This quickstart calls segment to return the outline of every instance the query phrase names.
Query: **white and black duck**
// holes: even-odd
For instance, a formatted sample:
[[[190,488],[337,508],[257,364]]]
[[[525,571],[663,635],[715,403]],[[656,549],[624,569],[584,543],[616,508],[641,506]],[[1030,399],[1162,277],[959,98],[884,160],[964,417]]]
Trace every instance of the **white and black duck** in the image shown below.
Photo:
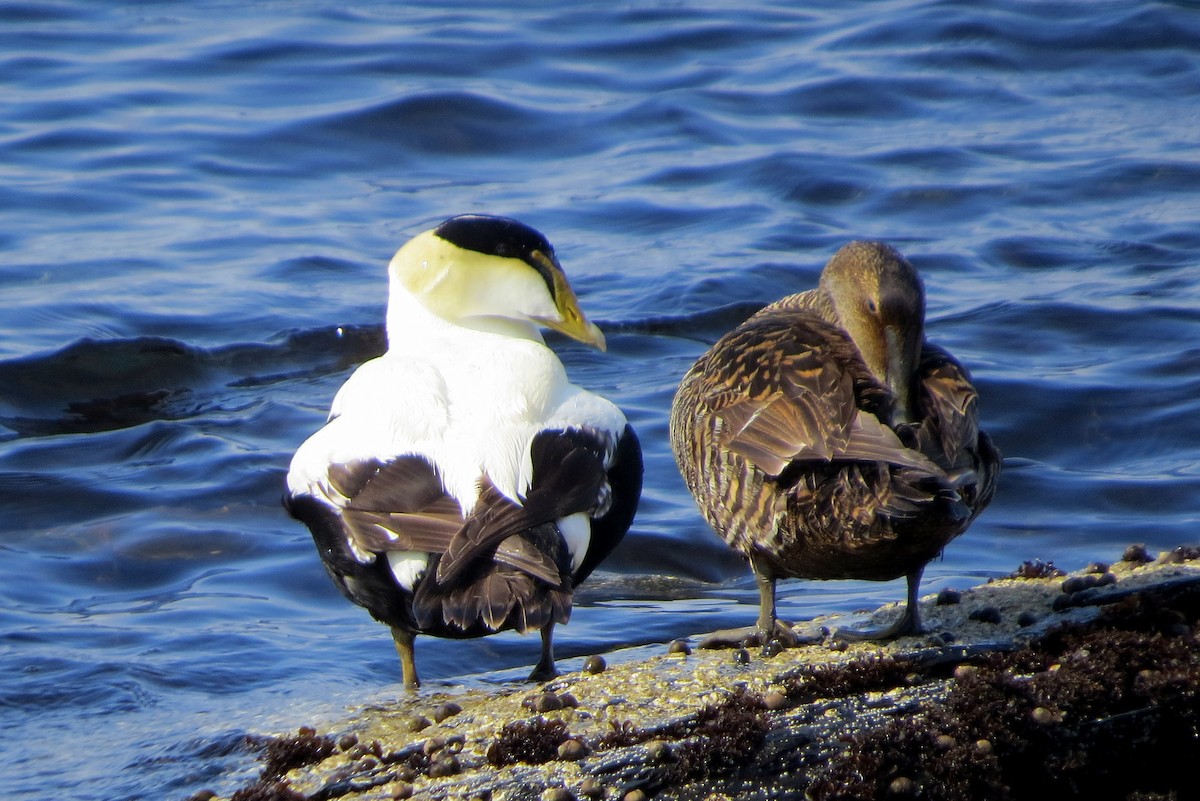
[[[391,628],[407,687],[419,685],[412,644],[417,633],[450,638],[476,637],[507,629],[541,632],[543,652],[530,678],[554,677],[552,627],[569,619],[574,588],[613,550],[631,525],[640,497],[642,470],[641,446],[622,412],[613,403],[570,382],[558,357],[545,345],[539,329],[549,328],[603,350],[606,346],[600,330],[585,317],[549,242],[536,230],[509,218],[468,215],[453,218],[405,243],[389,264],[388,352],[360,366],[335,395],[327,423],[298,448],[288,472],[285,505],[291,515],[308,525],[325,566],[342,593]]]

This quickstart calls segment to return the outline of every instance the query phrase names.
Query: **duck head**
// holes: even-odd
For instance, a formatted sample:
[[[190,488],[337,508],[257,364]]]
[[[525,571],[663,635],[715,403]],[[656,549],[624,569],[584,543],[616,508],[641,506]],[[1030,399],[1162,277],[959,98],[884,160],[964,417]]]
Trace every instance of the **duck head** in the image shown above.
[[[907,423],[915,420],[915,374],[924,338],[925,296],[921,279],[910,263],[892,247],[882,242],[855,241],[840,248],[824,268],[820,278],[820,288],[827,296],[839,323],[856,344],[868,369],[891,390],[895,398],[894,423]]]
[[[586,318],[549,242],[540,232],[516,220],[487,215],[463,215],[451,218],[435,228],[415,236],[398,250],[389,266],[393,306],[401,306],[398,299],[412,299],[434,315],[454,325],[540,340],[539,327],[549,328],[604,351],[606,342],[601,330]]]

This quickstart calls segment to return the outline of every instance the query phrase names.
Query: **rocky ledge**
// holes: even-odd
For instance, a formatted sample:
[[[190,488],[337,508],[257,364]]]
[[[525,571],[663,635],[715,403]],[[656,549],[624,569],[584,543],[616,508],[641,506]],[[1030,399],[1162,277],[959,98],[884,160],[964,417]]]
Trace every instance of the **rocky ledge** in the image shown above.
[[[1135,545],[1115,564],[1096,564],[1069,576],[1042,562],[1024,563],[1012,576],[961,592],[946,591],[921,601],[925,629],[937,633],[882,645],[840,642],[835,638],[773,654],[759,647],[701,652],[678,640],[645,659],[590,658],[583,669],[542,686],[516,683],[497,689],[429,692],[366,708],[326,732],[304,727],[294,735],[248,738],[243,746],[258,753],[260,777],[231,795],[231,801],[287,801],[341,799],[563,800],[568,799],[1016,799],[1032,797],[1140,799],[1183,799],[1194,791],[1195,767],[1179,755],[1200,753],[1200,548],[1186,546],[1152,557]]]

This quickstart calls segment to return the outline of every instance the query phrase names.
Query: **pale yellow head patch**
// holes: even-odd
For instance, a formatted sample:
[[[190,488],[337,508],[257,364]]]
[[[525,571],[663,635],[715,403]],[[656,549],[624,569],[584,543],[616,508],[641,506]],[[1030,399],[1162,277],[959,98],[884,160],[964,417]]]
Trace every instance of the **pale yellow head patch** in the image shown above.
[[[439,237],[431,230],[417,235],[398,250],[389,267],[392,281],[434,314],[450,322],[470,327],[496,327],[486,323],[507,320],[519,325],[548,327],[604,350],[604,335],[582,314],[576,297],[559,265],[552,257],[537,251],[534,255],[550,278],[554,288],[553,296],[546,281],[536,268],[519,259],[486,254],[459,247]]]

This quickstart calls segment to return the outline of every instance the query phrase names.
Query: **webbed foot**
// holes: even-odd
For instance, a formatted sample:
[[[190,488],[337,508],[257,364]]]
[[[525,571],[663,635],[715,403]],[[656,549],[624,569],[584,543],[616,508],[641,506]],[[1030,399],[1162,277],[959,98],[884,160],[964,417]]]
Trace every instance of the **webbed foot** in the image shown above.
[[[880,641],[886,641],[905,636],[912,636],[922,634],[923,630],[914,604],[906,604],[903,613],[893,622],[879,627],[862,629],[838,628],[830,634],[831,639],[838,639],[849,642]]]
[[[771,641],[776,641],[785,648],[789,648],[818,642],[820,638],[811,638],[800,635],[794,631],[791,625],[783,621],[775,620],[772,636],[768,638],[763,636],[763,631],[757,626],[751,626],[717,631],[706,636],[697,644],[700,649],[718,649],[742,647],[765,646]]]

